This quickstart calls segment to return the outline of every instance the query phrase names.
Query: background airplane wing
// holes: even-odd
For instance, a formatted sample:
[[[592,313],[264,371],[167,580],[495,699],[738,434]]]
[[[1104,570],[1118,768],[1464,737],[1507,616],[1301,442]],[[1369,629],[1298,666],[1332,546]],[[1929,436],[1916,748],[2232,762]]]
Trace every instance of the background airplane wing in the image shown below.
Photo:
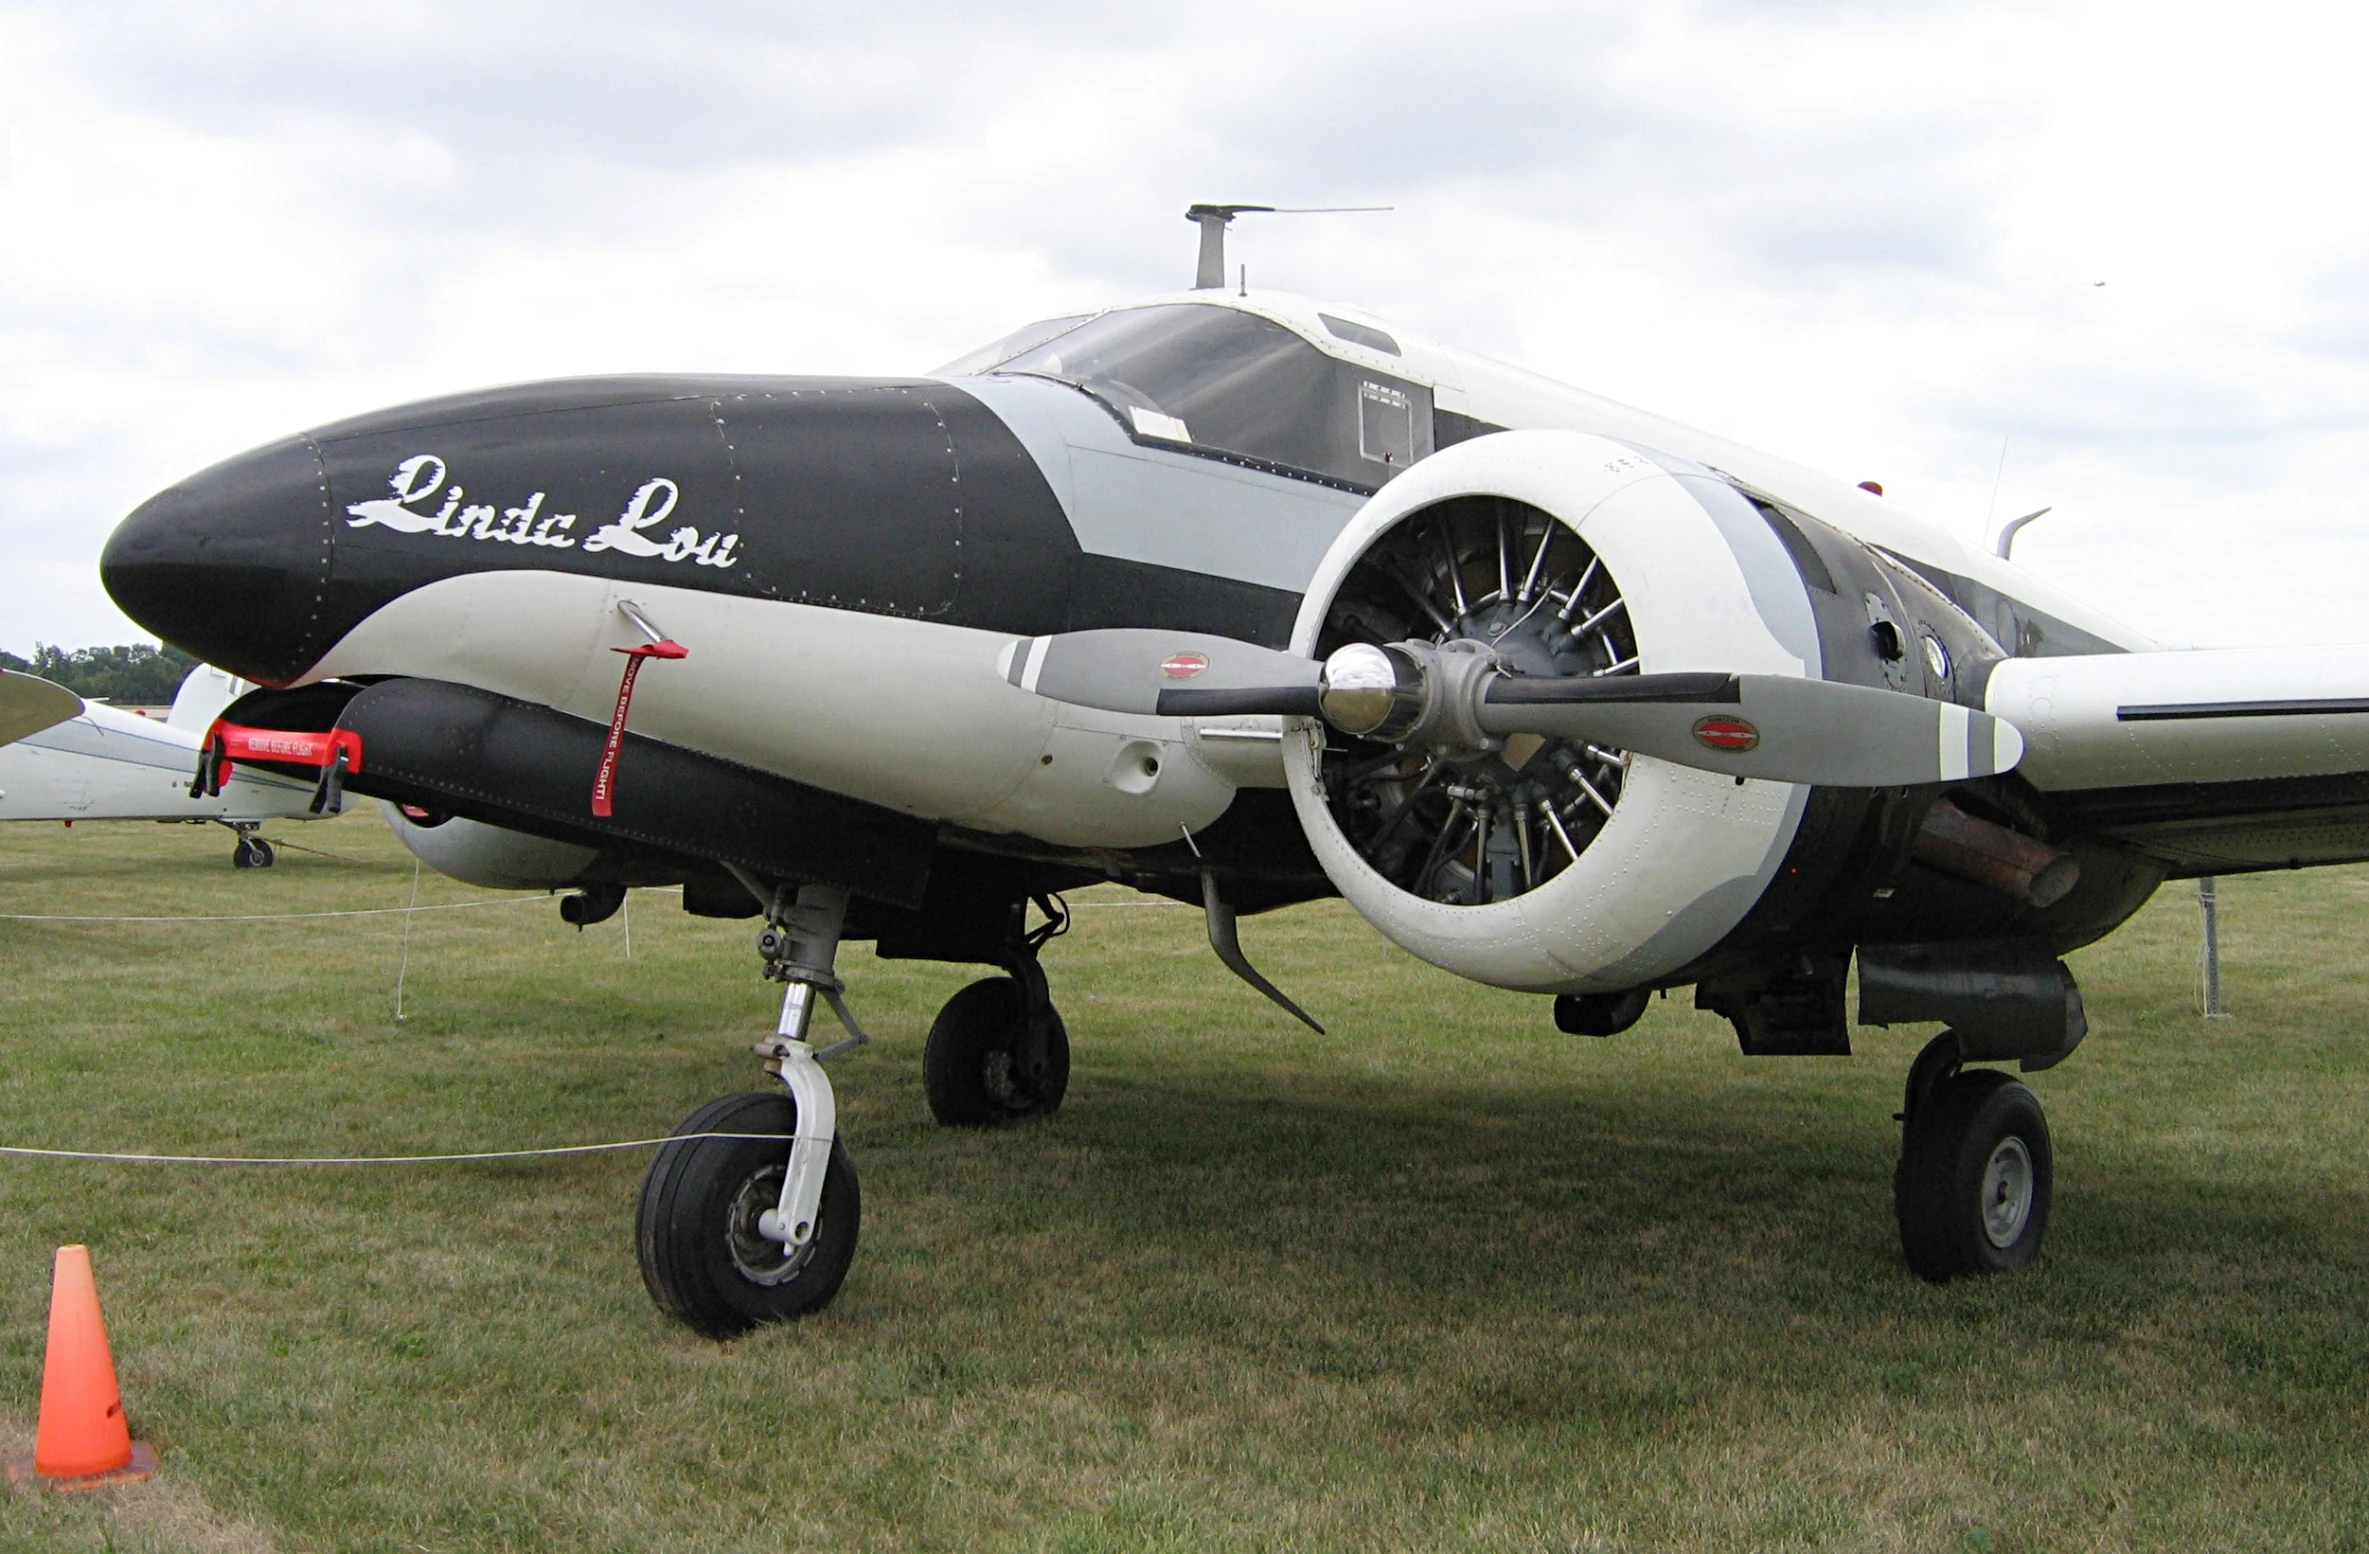
[[[0,670],[0,745],[8,744],[79,715],[85,707],[79,696],[59,685],[35,676]]]
[[[2369,647],[2142,653],[2010,660],[1995,669],[1987,694],[1988,709],[2021,729],[2027,746],[2020,773],[2045,795],[2070,832],[2117,841],[2159,859],[2180,877],[2369,860]]]

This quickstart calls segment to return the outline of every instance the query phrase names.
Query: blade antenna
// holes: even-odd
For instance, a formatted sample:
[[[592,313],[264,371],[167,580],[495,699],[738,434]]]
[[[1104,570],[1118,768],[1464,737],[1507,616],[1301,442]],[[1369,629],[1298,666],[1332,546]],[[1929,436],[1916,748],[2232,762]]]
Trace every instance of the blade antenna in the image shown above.
[[[1997,555],[2002,559],[2011,559],[2012,546],[2017,535],[2024,527],[2053,511],[2053,507],[2044,507],[2011,520],[1999,531],[1995,547]]]
[[[1223,964],[1243,981],[1320,1035],[1326,1034],[1326,1029],[1251,965],[1239,943],[1235,910],[1222,901],[1215,873],[1203,869],[1201,878],[1209,940],[1213,950]]]

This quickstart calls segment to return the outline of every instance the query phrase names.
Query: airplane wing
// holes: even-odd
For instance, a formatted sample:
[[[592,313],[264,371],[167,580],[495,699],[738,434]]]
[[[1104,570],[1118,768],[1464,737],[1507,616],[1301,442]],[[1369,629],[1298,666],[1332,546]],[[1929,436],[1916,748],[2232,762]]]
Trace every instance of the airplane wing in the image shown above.
[[[0,745],[8,744],[79,715],[85,706],[80,698],[66,688],[36,676],[0,670]]]
[[[2018,727],[2027,740],[2021,775],[2045,796],[2068,832],[2116,841],[2164,862],[2175,878],[2369,860],[2369,646],[2117,654],[2009,660],[1995,669],[1987,693],[1987,710]]]

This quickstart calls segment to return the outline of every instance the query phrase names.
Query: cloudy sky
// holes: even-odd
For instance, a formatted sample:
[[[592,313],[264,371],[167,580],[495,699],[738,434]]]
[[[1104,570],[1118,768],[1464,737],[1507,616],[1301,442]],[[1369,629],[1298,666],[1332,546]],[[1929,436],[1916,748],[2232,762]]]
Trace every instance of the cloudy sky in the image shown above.
[[[365,6],[0,1],[0,648],[134,640],[96,582],[94,558],[113,521],[156,488],[242,447],[371,406],[492,381],[630,369],[917,372],[1030,318],[1186,284],[1193,257],[1189,200],[1394,205],[1391,215],[1246,218],[1234,248],[1259,285],[1353,301],[1419,329],[1887,489],[1972,541],[2031,507],[2055,507],[2018,542],[2019,560],[2142,629],[2184,644],[2369,639],[2369,133],[2357,68],[2368,26],[2337,5],[1790,3],[1666,5],[1353,3],[690,5],[391,0]]]

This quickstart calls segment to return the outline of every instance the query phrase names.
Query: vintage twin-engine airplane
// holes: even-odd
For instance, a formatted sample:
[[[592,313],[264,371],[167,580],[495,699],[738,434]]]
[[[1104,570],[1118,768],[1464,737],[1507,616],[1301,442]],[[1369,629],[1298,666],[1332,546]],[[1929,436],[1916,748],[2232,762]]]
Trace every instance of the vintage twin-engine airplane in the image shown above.
[[[1203,904],[1218,953],[1272,997],[1235,942],[1234,915],[1338,893],[1395,943],[1461,977],[1549,996],[1562,1030],[1605,1036],[1636,1021],[1650,991],[1689,985],[1755,1055],[1846,1053],[1845,968],[1858,953],[1863,1022],[1946,1022],[1910,1071],[1895,1200],[1909,1266],[1933,1280],[2029,1264],[2050,1216],[2051,1136],[2031,1089],[1981,1062],[2059,1063],[2087,1030],[2062,954],[2125,921],[2166,878],[2369,858],[2369,651],[2168,653],[1866,490],[1410,334],[1357,310],[1227,290],[1207,246],[1192,292],[1036,324],[923,378],[619,377],[500,387],[354,418],[235,457],[154,497],[119,526],[102,561],[113,597],[164,639],[262,684],[210,730],[206,779],[243,764],[380,797],[429,863],[490,884],[572,888],[571,921],[604,916],[632,885],[681,882],[691,912],[767,918],[757,948],[786,995],[767,1065],[785,1084],[698,1109],[648,1172],[638,1222],[644,1277],[667,1311],[715,1336],[819,1308],[835,1294],[857,1244],[857,1183],[811,1025],[821,1002],[860,1040],[833,965],[843,939],[874,939],[881,955],[1001,966],[944,1006],[925,1048],[926,1092],[939,1121],[981,1125],[1052,1111],[1065,1091],[1069,1043],[1037,962],[1065,888],[1106,880]]]
[[[259,828],[272,818],[313,818],[335,810],[321,803],[318,786],[264,770],[238,772],[212,792],[192,792],[191,773],[215,716],[248,686],[210,666],[200,665],[186,677],[166,718],[153,719],[79,697],[65,688],[31,675],[0,673],[0,821],[60,821],[126,819],[220,823],[236,833],[232,862],[239,868],[272,867],[277,854]]]

